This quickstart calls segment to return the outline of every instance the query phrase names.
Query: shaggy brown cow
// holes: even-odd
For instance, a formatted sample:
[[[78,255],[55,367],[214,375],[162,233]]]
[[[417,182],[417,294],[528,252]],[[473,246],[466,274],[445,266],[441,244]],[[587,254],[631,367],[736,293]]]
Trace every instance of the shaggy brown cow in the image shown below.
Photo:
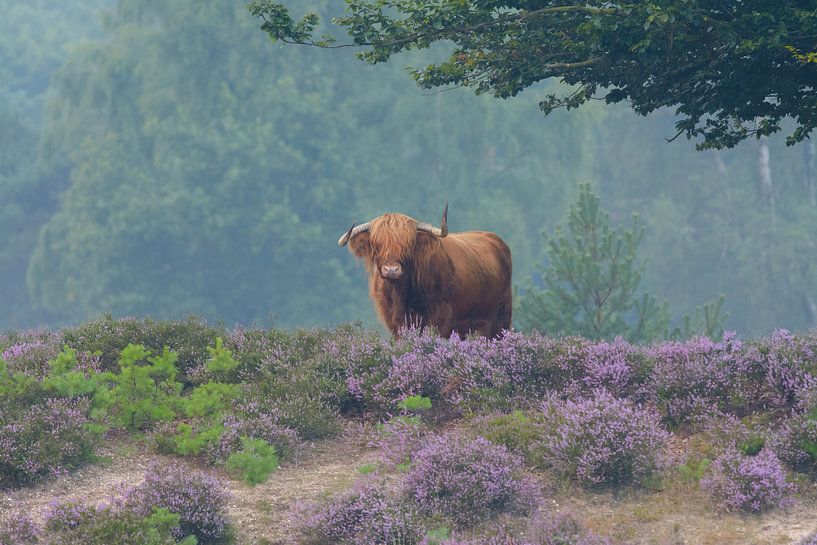
[[[441,336],[448,337],[455,330],[461,337],[471,332],[493,338],[511,327],[512,306],[511,274],[512,270],[511,251],[495,233],[475,231],[447,234],[447,203],[440,229],[402,214],[387,213],[359,226],[353,225],[338,241],[339,247],[348,244],[356,256],[364,259],[369,276],[370,295],[381,320],[394,336],[406,325],[434,326]]]

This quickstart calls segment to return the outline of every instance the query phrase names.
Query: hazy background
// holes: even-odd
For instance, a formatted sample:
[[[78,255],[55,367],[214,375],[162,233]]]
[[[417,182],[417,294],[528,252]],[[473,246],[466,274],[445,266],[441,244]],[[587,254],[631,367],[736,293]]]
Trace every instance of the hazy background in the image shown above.
[[[782,136],[761,144],[753,139],[728,152],[697,152],[689,141],[664,142],[675,133],[671,111],[645,118],[601,104],[544,118],[536,108],[544,88],[533,88],[511,101],[475,96],[468,89],[429,94],[417,88],[403,67],[428,62],[419,54],[372,67],[357,61],[350,50],[328,51],[272,44],[240,0],[0,0],[0,325],[1,329],[74,323],[106,313],[176,318],[193,312],[213,321],[286,327],[324,325],[353,320],[375,324],[362,267],[336,241],[354,219],[367,220],[386,211],[400,211],[437,224],[446,198],[450,202],[449,225],[452,230],[484,229],[498,232],[512,247],[517,285],[546,257],[542,234],[564,221],[579,182],[591,182],[614,223],[628,222],[636,211],[647,230],[640,252],[648,261],[643,286],[681,315],[724,292],[728,328],[753,337],[780,327],[798,330],[817,326],[817,194],[814,142],[786,148]],[[294,15],[313,9],[336,14],[343,4],[292,1]]]

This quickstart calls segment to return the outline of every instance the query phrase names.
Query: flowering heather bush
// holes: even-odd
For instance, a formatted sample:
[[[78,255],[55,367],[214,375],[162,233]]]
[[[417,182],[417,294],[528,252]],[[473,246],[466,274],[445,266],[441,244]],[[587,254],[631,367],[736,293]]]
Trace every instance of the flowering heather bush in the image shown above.
[[[212,475],[177,463],[154,463],[147,469],[144,482],[129,491],[124,501],[125,505],[142,516],[149,516],[154,508],[164,508],[180,517],[178,529],[174,530],[174,535],[178,538],[194,534],[200,543],[212,543],[224,539],[228,534],[229,528],[226,509],[229,496],[224,484]]]
[[[176,545],[177,541],[172,534],[173,529],[178,528],[179,516],[162,509],[156,511],[147,516],[143,516],[132,511],[111,506],[85,506],[70,502],[52,504],[45,517],[44,527],[45,533],[43,539],[37,542],[49,545]],[[191,544],[190,540],[183,540],[180,544]]]
[[[18,418],[0,425],[0,489],[21,484],[32,483],[40,478],[62,474],[71,468],[78,466],[90,459],[96,444],[97,436],[87,425],[88,401],[84,400],[74,402],[64,399],[47,399],[43,404],[33,405],[20,414]]]
[[[101,362],[104,370],[117,371],[120,351],[130,344],[143,345],[154,353],[161,353],[166,347],[176,353],[178,357],[177,363],[181,380],[187,380],[188,372],[205,362],[208,357],[207,347],[212,346],[216,337],[225,337],[226,333],[223,327],[212,326],[195,317],[188,317],[183,320],[159,321],[148,318],[114,318],[107,316],[79,326],[63,329],[64,342],[79,352],[101,353]]]
[[[783,461],[794,469],[809,471],[817,471],[817,410],[810,413],[795,415],[785,422],[779,430],[770,438],[769,446],[777,455]]]
[[[39,535],[39,530],[29,515],[21,513],[11,513],[0,521],[0,544],[5,545],[27,545],[37,543]]]
[[[744,357],[755,374],[760,375],[757,396],[762,403],[762,408],[776,408],[789,409],[796,405],[800,392],[817,387],[817,337],[812,333],[795,337],[786,330],[776,330],[770,337],[751,343]]]
[[[331,543],[354,545],[391,544],[410,545],[418,544],[426,533],[421,518],[413,506],[396,496],[388,492],[386,485],[380,481],[362,481],[355,484],[352,489],[331,499],[327,502],[313,506],[303,513],[300,530],[305,544],[321,545]]]
[[[0,339],[0,346],[4,347],[0,356],[6,361],[11,372],[21,372],[33,377],[41,378],[47,373],[49,360],[54,358],[60,352],[63,342],[63,335],[59,332],[52,332],[48,330],[37,330],[22,332],[12,336]]]
[[[543,437],[539,447],[544,464],[565,476],[573,478],[586,485],[638,481],[654,473],[662,464],[660,457],[669,434],[659,425],[658,415],[649,410],[640,408],[629,401],[615,398],[605,391],[599,389],[591,398],[578,401],[551,399],[543,403],[544,416],[542,426]]]
[[[521,458],[509,452],[504,446],[496,445],[481,437],[471,440],[461,435],[449,434],[428,436],[423,447],[413,455],[411,468],[405,480],[405,493],[425,513],[440,513],[449,517],[460,525],[465,525],[506,510],[527,511],[539,498],[536,485],[523,475]]]
[[[370,447],[377,449],[381,460],[388,468],[409,463],[412,454],[423,444],[423,440],[429,428],[418,417],[396,417],[378,426],[376,434],[369,443]]]
[[[671,341],[648,347],[645,353],[655,362],[646,390],[656,398],[666,420],[675,425],[685,423],[694,417],[720,410],[726,411],[732,408],[730,403],[742,382],[741,378],[746,375],[746,368],[738,354],[743,344],[727,332],[721,342],[716,342],[704,337],[696,337],[683,342]]]
[[[701,488],[707,493],[718,508],[728,511],[741,510],[756,512],[772,507],[783,507],[791,501],[789,497],[794,491],[794,486],[786,481],[786,474],[777,456],[770,449],[763,449],[757,456],[747,456],[734,449],[729,449],[713,462],[708,472],[700,482]]]

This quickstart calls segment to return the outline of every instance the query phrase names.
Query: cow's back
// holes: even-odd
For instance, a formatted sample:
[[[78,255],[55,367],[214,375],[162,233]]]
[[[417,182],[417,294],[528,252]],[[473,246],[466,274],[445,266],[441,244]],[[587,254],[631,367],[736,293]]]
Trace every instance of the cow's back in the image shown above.
[[[498,306],[509,296],[512,270],[511,253],[507,245],[494,232],[470,231],[459,233],[451,233],[441,241],[454,269],[454,273],[450,304],[458,320],[479,319],[489,318],[495,314]]]

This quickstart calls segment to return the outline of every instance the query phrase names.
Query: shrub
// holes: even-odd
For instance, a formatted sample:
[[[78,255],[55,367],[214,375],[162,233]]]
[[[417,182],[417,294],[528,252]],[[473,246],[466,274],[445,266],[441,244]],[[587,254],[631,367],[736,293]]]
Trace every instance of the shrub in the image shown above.
[[[398,543],[402,545],[412,545],[420,543],[425,533],[421,518],[413,506],[396,496],[388,492],[384,482],[366,480],[356,483],[350,490],[335,497],[324,503],[313,506],[303,513],[300,530],[305,544],[318,545],[329,543],[356,545],[369,545],[377,543]]]
[[[54,358],[60,351],[63,345],[63,333],[43,329],[14,333],[9,333],[0,339],[0,344],[3,348],[0,357],[7,362],[10,371],[25,374],[32,377],[40,378],[48,372],[48,361]]]
[[[675,425],[685,424],[694,418],[719,411],[728,411],[742,403],[737,397],[743,388],[744,377],[749,374],[739,353],[743,344],[728,333],[722,342],[716,342],[704,337],[696,337],[683,342],[675,341],[666,342],[646,348],[646,355],[655,362],[647,389],[656,400],[666,422]]]
[[[579,401],[552,399],[543,403],[542,440],[537,446],[537,452],[544,464],[566,477],[573,478],[586,485],[639,481],[653,474],[662,464],[660,457],[668,436],[667,432],[660,427],[657,414],[638,407],[629,401],[615,398],[601,389],[591,398]]]
[[[399,416],[377,426],[377,432],[369,446],[377,449],[380,459],[388,467],[400,466],[407,467],[411,460],[412,455],[422,444],[423,439],[428,430],[427,426],[417,417],[409,417]]]
[[[226,463],[226,468],[230,473],[239,475],[248,484],[254,485],[265,481],[270,473],[278,468],[278,458],[273,447],[262,440],[242,437],[242,450],[234,453],[229,456]]]
[[[424,513],[442,513],[461,525],[471,524],[484,517],[508,510],[527,511],[538,498],[535,484],[523,475],[521,458],[509,452],[504,446],[496,445],[481,437],[471,440],[461,435],[428,435],[423,446],[412,456],[412,465],[405,481],[405,492]]]
[[[701,479],[700,486],[709,496],[718,508],[728,511],[741,510],[756,512],[772,507],[781,507],[790,503],[790,496],[794,491],[794,486],[786,481],[786,474],[777,456],[770,449],[765,449],[755,456],[747,456],[734,449],[728,449],[712,463],[709,472]]]
[[[44,403],[32,406],[22,412],[18,418],[0,425],[0,488],[33,482],[41,478],[61,474],[90,460],[97,442],[97,433],[87,425],[89,421],[87,415],[89,408],[87,400],[70,401],[63,399],[47,399]]]
[[[319,368],[306,361],[302,366],[294,368],[282,368],[276,373],[265,371],[253,385],[247,396],[250,401],[268,409],[277,411],[281,425],[297,430],[300,436],[306,439],[320,439],[334,435],[340,431],[340,423],[338,413],[338,397],[346,392],[345,382],[330,375],[324,375]]]
[[[252,402],[238,404],[233,412],[224,416],[222,420],[223,431],[218,441],[208,446],[205,451],[208,460],[214,463],[225,463],[230,454],[240,450],[242,445],[241,437],[245,437],[263,440],[274,447],[277,454],[283,459],[291,458],[301,443],[301,439],[297,431],[287,427],[281,423],[282,415],[276,408]]]
[[[808,413],[795,415],[783,424],[781,429],[770,438],[769,445],[779,458],[794,469],[813,472],[817,470],[817,409]]]
[[[521,411],[515,411],[511,413],[488,416],[483,416],[475,419],[471,426],[473,433],[481,436],[496,444],[505,446],[509,451],[527,458],[532,457],[533,446],[540,437],[541,432],[537,423]]]
[[[179,516],[162,509],[153,512],[146,517],[134,512],[108,506],[92,507],[68,502],[59,504],[53,504],[46,514],[44,528],[46,535],[40,542],[49,545],[176,545],[177,542],[172,533],[174,528],[178,528]],[[182,544],[193,545],[188,539]]]
[[[228,494],[223,483],[211,475],[177,463],[153,463],[146,472],[144,481],[129,491],[124,501],[127,506],[143,516],[147,516],[156,508],[165,508],[172,513],[179,515],[179,528],[173,532],[177,538],[193,534],[201,543],[213,543],[223,539],[228,535],[229,529],[226,509]]]
[[[166,349],[158,356],[150,356],[150,351],[140,345],[129,344],[122,350],[119,362],[120,372],[112,378],[116,384],[111,393],[111,407],[117,419],[118,423],[132,430],[148,428],[157,422],[172,420],[176,414],[174,409],[179,403],[181,384],[176,381],[177,370],[176,365],[177,358],[175,354]]]
[[[154,353],[161,353],[166,347],[178,356],[177,366],[182,380],[187,380],[188,372],[194,368],[204,364],[208,357],[207,348],[212,345],[216,338],[225,336],[224,328],[209,325],[197,317],[188,317],[182,320],[168,321],[158,321],[148,318],[114,318],[109,315],[76,327],[63,329],[64,342],[81,352],[100,353],[102,366],[106,370],[114,371],[118,369],[118,362],[121,351],[130,344],[141,345]]]

